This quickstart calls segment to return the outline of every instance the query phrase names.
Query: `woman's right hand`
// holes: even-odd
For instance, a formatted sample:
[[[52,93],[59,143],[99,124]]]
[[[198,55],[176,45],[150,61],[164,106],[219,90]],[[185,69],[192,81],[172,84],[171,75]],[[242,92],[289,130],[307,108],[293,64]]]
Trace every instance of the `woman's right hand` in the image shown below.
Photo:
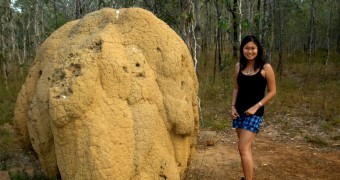
[[[232,106],[232,115],[231,113],[232,117],[233,120],[238,118],[239,116],[239,114],[238,114],[236,109],[235,106]]]

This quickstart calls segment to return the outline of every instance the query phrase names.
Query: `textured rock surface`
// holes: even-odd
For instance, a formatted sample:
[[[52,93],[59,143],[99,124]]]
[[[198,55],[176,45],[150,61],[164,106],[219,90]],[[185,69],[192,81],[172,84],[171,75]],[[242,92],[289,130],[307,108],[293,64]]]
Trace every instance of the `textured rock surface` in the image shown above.
[[[189,51],[181,38],[164,23],[149,12],[138,8],[129,9],[105,9],[89,14],[82,19],[67,23],[51,35],[43,44],[39,50],[17,100],[14,121],[17,131],[24,141],[31,144],[37,153],[43,169],[51,176],[55,176],[59,171],[63,179],[179,179],[186,168],[194,149],[198,128],[198,119],[197,96],[198,86],[196,76]]]

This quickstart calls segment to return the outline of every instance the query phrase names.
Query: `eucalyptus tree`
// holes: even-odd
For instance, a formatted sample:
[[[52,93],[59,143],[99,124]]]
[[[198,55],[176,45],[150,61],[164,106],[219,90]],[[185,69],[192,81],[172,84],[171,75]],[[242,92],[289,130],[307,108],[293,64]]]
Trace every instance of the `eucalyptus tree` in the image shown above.
[[[261,22],[263,15],[262,10],[261,12],[262,7],[262,3],[261,0],[256,0],[256,9],[254,23],[255,34],[257,35],[259,39],[262,39],[262,31]]]
[[[279,22],[279,28],[278,39],[279,39],[278,43],[279,49],[278,47],[279,53],[279,57],[277,65],[276,70],[281,78],[283,70],[283,46],[284,41],[283,39],[284,23],[285,19],[284,18],[284,8],[282,8],[283,4],[283,0],[278,0],[278,2],[277,7],[281,7],[277,9],[279,10],[278,11],[279,17],[278,16]]]
[[[266,11],[265,16],[267,16],[265,19],[266,23],[264,23],[267,29],[263,36],[263,43],[265,50],[265,56],[266,60],[270,63],[272,63],[272,58],[274,39],[274,0],[266,0],[267,5],[267,9],[263,11]]]
[[[232,50],[232,54],[234,59],[236,59],[238,54],[238,29],[239,15],[237,11],[238,9],[238,1],[236,0],[232,0],[234,1],[227,3],[229,4],[228,8],[230,13],[231,13],[232,17],[232,25],[233,33],[232,38],[233,36]]]
[[[221,24],[222,12],[221,8],[222,6],[218,3],[220,3],[219,0],[215,0],[214,3],[215,3],[216,13],[217,24],[216,28],[215,43],[215,52],[213,77],[215,81],[216,70],[218,66],[219,67],[221,66],[222,56],[221,58],[222,44],[222,29]]]
[[[308,47],[308,61],[309,73],[309,77],[311,74],[311,68],[312,54],[315,50],[315,32],[316,26],[315,28],[316,15],[316,11],[315,0],[311,0],[310,13],[311,14],[310,17],[309,30]]]
[[[276,0],[197,0],[170,1],[164,0],[46,0],[16,0],[14,5],[10,0],[0,0],[1,11],[0,58],[3,80],[16,65],[20,68],[30,64],[39,45],[53,32],[65,23],[81,17],[86,14],[104,7],[120,8],[133,7],[140,7],[148,10],[164,21],[183,38],[191,51],[194,59],[198,57],[200,46],[203,53],[207,53],[211,46],[215,55],[214,64],[214,71],[223,70],[228,52],[235,59],[238,55],[238,47],[243,34],[254,34],[260,38],[265,50],[265,57],[271,62],[277,63],[279,69],[284,60],[285,51],[293,55],[291,57],[294,61],[296,52],[303,51],[307,55],[309,51],[313,52],[317,49],[326,49],[328,35],[330,48],[340,51],[339,22],[340,11],[335,11],[330,19],[331,23],[336,25],[331,26],[327,35],[329,2],[310,0]],[[332,8],[339,9],[338,1],[332,1]],[[273,58],[273,50],[279,50],[279,58]],[[227,45],[231,45],[232,53],[227,51]],[[311,59],[305,63],[312,64]],[[207,60],[203,62],[204,67]],[[313,54],[309,53],[311,58]]]
[[[333,7],[332,9],[331,3],[332,5],[332,0],[328,0],[329,5],[328,6],[330,9],[328,17],[327,34],[327,55],[325,61],[325,69],[324,73],[325,77],[327,76],[328,72],[328,68],[330,53],[330,32],[332,25]]]
[[[12,55],[10,51],[10,44],[7,42],[13,43],[8,37],[12,35],[7,32],[12,32],[10,24],[12,16],[12,12],[10,6],[10,0],[1,0],[0,9],[1,16],[0,17],[1,26],[0,33],[0,63],[2,75],[3,82],[6,89],[8,89],[8,82],[9,66],[9,62],[12,58]]]

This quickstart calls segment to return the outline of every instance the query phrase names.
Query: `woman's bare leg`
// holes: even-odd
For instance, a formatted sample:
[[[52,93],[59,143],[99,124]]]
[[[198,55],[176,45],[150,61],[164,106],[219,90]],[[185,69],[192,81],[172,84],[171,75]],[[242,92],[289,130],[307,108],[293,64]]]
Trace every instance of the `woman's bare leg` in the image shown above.
[[[255,137],[255,133],[252,132],[247,130],[241,129],[236,129],[237,134],[239,138],[238,149],[240,154],[243,170],[244,176],[246,180],[250,180],[253,178],[253,174],[254,168],[252,154],[251,146],[253,141]]]

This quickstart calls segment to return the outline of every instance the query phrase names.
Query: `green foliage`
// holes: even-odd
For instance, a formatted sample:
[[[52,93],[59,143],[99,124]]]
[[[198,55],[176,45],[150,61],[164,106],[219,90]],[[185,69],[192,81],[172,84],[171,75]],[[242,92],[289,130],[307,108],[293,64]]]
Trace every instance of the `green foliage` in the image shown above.
[[[41,172],[35,172],[35,173],[33,177],[29,176],[30,175],[26,173],[28,172],[22,171],[18,171],[14,172],[10,172],[10,176],[11,180],[47,180],[51,179],[49,178]],[[57,178],[55,178],[53,179],[57,180]]]
[[[0,152],[0,170],[6,170],[8,169],[8,165],[7,160],[9,160],[11,157],[9,153],[4,152]]]
[[[243,30],[246,31],[247,31],[251,28],[251,24],[247,19],[243,19],[241,25]]]
[[[5,57],[4,57],[3,53],[0,52],[0,63],[2,63],[2,61],[5,61]]]
[[[219,67],[220,72],[225,70],[225,69],[227,66],[227,64],[222,63]]]
[[[0,164],[0,170],[3,171],[7,170],[8,168],[8,166],[7,161],[2,161]]]
[[[30,179],[30,178],[26,172],[20,171],[18,171],[14,173],[12,172],[11,171],[10,176],[12,180],[25,180]]]
[[[7,89],[3,86],[0,86],[0,125],[7,123],[12,123],[12,119],[14,114],[14,109],[16,101],[17,96],[19,92],[21,85],[22,84],[10,83],[9,84],[9,89]],[[21,82],[20,80],[17,81]]]
[[[327,142],[326,142],[321,138],[317,136],[306,136],[305,138],[307,142],[320,146],[326,146],[328,145]]]
[[[46,31],[44,39],[45,39],[57,29],[69,21],[65,16],[65,15],[59,12],[58,11],[55,15],[54,13],[54,18],[49,20],[48,23],[48,25],[46,27]]]
[[[14,138],[12,133],[5,129],[0,129],[0,133],[1,141],[0,141],[3,146],[6,146],[12,143],[13,143],[13,138]]]
[[[228,33],[231,29],[232,30],[231,24],[229,22],[227,17],[223,16],[219,19],[218,24],[218,26],[228,31]]]

